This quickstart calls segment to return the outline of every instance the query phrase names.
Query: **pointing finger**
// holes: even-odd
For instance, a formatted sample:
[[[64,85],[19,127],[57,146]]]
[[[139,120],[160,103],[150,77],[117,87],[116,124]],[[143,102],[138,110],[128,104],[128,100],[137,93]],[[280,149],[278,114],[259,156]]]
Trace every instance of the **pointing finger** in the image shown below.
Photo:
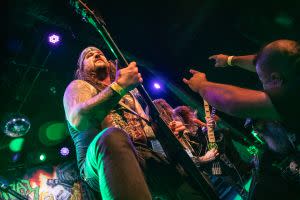
[[[189,84],[189,81],[185,78],[183,78],[183,82],[186,84]]]
[[[213,55],[209,57],[209,60],[216,59],[217,57],[217,55]]]
[[[194,74],[199,73],[198,71],[191,69],[190,68],[190,73],[194,75]]]

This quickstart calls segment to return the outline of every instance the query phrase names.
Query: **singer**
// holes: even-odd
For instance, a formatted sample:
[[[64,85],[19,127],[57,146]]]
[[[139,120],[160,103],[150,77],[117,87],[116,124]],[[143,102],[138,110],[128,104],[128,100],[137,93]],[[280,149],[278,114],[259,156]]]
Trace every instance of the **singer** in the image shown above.
[[[143,81],[142,77],[135,62],[132,62],[123,69],[117,70],[116,62],[108,61],[102,51],[95,47],[87,47],[81,53],[78,60],[78,67],[75,74],[75,79],[67,87],[65,91],[63,102],[70,133],[76,148],[78,166],[81,176],[93,189],[101,194],[102,199],[128,199],[132,200],[139,199],[147,200],[156,197],[160,197],[164,199],[203,199],[202,195],[193,188],[185,179],[176,166],[170,164],[164,154],[154,152],[149,144],[149,141],[155,139],[152,128],[148,124],[148,118],[138,101],[133,90],[137,85]]]

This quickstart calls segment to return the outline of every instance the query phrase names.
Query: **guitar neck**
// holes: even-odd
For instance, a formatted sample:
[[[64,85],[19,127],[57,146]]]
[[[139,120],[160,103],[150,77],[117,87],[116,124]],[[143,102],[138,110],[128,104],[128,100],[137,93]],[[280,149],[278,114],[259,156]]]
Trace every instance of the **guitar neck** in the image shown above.
[[[215,138],[214,129],[211,127],[207,125],[207,129],[208,139],[210,143],[215,143]],[[211,119],[212,116],[211,115],[209,105],[207,101],[206,100],[202,100],[204,101],[204,105],[205,115],[206,119]]]

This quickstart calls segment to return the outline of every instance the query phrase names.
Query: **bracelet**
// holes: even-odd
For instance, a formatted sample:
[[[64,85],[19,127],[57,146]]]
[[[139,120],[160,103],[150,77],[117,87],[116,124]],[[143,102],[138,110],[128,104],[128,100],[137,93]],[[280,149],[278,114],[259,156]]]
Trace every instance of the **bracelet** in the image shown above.
[[[110,88],[116,92],[121,96],[123,96],[127,93],[126,90],[121,87],[117,82],[114,82],[110,84]]]
[[[234,56],[228,56],[227,60],[227,64],[230,66],[233,66],[232,61],[232,60]]]

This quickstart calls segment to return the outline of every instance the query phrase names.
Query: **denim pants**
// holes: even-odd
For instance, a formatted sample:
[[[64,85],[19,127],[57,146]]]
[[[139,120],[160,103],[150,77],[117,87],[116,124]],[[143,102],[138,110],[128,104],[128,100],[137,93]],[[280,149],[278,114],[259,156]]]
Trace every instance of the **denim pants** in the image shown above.
[[[200,193],[190,184],[186,181],[184,173],[179,168],[172,164],[161,154],[153,151],[145,145],[132,143],[128,135],[120,129],[116,128],[109,128],[104,130],[97,135],[89,146],[87,151],[86,160],[84,164],[84,178],[89,185],[96,191],[100,192],[103,199],[175,199],[185,199],[189,200],[198,199],[204,199]],[[149,190],[151,194],[149,198]]]

